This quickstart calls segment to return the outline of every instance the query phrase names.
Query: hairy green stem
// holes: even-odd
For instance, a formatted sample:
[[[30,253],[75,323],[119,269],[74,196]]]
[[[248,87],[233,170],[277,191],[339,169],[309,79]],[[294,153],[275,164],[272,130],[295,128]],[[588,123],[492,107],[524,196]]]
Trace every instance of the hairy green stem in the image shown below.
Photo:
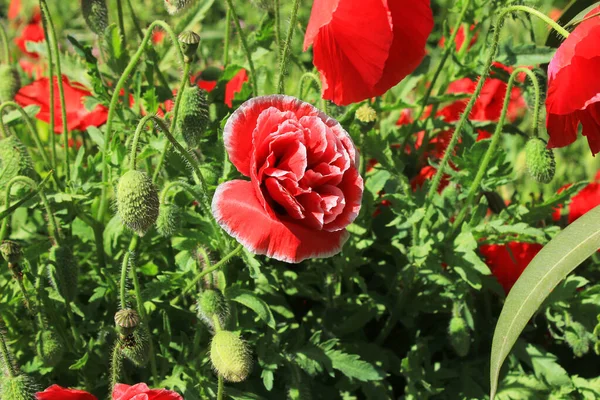
[[[552,28],[558,33],[565,38],[569,37],[569,32],[559,24],[548,16],[537,10],[527,6],[521,5],[514,5],[509,7],[505,10],[504,14],[514,11],[522,11],[534,16],[540,19]]]
[[[119,293],[121,309],[125,309],[128,308],[126,291],[127,277],[130,265],[130,257],[135,251],[139,242],[139,235],[134,235],[131,240],[129,247],[125,254],[124,254],[121,268],[120,289]]]
[[[137,65],[142,55],[144,54],[154,28],[159,26],[165,30],[173,42],[178,44],[177,37],[168,24],[163,21],[158,20],[150,24],[137,52],[136,52],[115,86],[109,107],[105,133],[104,136],[104,148],[102,154],[102,190],[97,219],[101,223],[107,210],[108,203],[107,199],[108,195],[109,177],[108,178],[109,167],[108,163],[110,148],[110,144],[112,140],[112,126],[120,96],[119,94],[125,83]],[[182,65],[184,61],[180,46],[177,45],[179,59]]]
[[[229,51],[231,35],[231,10],[232,9],[228,8],[226,14],[226,20],[224,45],[223,56],[223,66],[226,67],[229,63]]]
[[[70,301],[67,301],[66,308],[66,312],[69,322],[71,330],[71,333],[75,341],[75,346],[77,349],[81,349],[84,347],[85,343],[80,334],[79,330],[75,321],[71,303]]]
[[[311,81],[315,84],[318,89],[320,97],[322,90],[322,86],[320,81],[317,75],[311,72],[306,72],[301,76],[299,86],[298,94],[298,98],[303,99],[305,94],[304,95],[304,90],[306,81]],[[321,97],[322,111],[327,114],[327,100]]]
[[[110,377],[111,393],[113,390],[115,385],[121,381],[122,364],[123,358],[120,347],[120,341],[118,338],[115,342],[112,353],[110,372]]]
[[[195,191],[194,187],[186,182],[179,180],[169,182],[169,183],[165,186],[161,192],[160,197],[160,204],[164,204],[165,201],[170,190],[175,187],[181,187],[194,197],[200,201],[200,197],[196,191]]]
[[[122,4],[122,0],[118,0],[116,1],[117,5],[118,21],[119,29],[123,42],[125,48],[126,46],[126,34],[124,22],[124,17]]]
[[[534,73],[530,69],[523,67],[515,69],[511,74],[507,85],[506,92],[500,118],[497,124],[489,146],[480,165],[477,173],[469,189],[467,197],[458,216],[455,220],[452,226],[451,232],[455,232],[460,226],[464,220],[468,211],[472,205],[474,199],[480,187],[480,184],[484,176],[488,171],[488,166],[495,152],[500,140],[501,135],[511,98],[511,91],[516,79],[520,73],[525,73],[529,77],[534,88],[535,96],[535,105],[532,122],[534,132],[538,130],[539,115],[540,93],[539,83]]]
[[[0,23],[0,40],[2,41],[3,57],[5,63],[9,64],[11,61],[10,57],[9,42],[8,37],[6,31],[4,27],[4,24]]]
[[[18,375],[18,372],[12,361],[12,359],[8,345],[3,331],[5,326],[4,321],[0,314],[0,355],[3,362],[4,371],[10,377],[14,377]]]
[[[7,208],[0,212],[0,221],[4,220],[7,217],[15,210],[17,209],[34,197],[40,192],[50,179],[54,172],[52,169],[45,178],[38,184],[36,189],[30,192],[26,195],[22,197],[19,201],[9,207],[7,204]]]
[[[42,18],[42,24],[44,32],[48,62],[48,74],[50,82],[49,89],[49,110],[50,144],[51,156],[53,168],[57,169],[57,161],[56,140],[54,131],[55,125],[55,106],[54,83],[53,85],[54,77],[54,70],[52,49],[48,32],[47,22],[46,18]],[[40,8],[41,6],[41,0],[40,1]]]
[[[228,7],[230,11],[235,24],[244,51],[249,65],[250,71],[250,75],[252,86],[252,95],[253,97],[257,96],[258,90],[255,70],[253,61],[251,55],[250,49],[247,42],[246,36],[244,32],[241,27],[240,21],[234,6],[233,4],[233,0],[227,0]]]
[[[290,52],[291,44],[296,23],[297,16],[300,0],[294,0],[287,36],[283,49],[280,60],[279,71],[279,75],[277,87],[278,93],[283,94],[284,92],[284,88],[285,70],[287,66],[287,59]]]

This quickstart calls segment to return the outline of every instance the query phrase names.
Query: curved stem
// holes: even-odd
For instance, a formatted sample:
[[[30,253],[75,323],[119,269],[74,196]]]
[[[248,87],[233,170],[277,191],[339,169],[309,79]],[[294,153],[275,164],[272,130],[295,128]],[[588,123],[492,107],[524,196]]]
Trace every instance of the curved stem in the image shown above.
[[[462,209],[452,225],[451,232],[454,232],[462,223],[468,211],[472,204],[481,182],[485,174],[488,170],[488,166],[495,152],[498,145],[510,102],[512,88],[518,75],[525,72],[530,79],[534,87],[535,93],[535,105],[533,122],[536,132],[538,125],[540,96],[539,83],[535,75],[527,68],[521,67],[515,69],[511,74],[508,82],[502,110],[500,118],[497,124],[489,146],[480,165],[477,173],[469,189],[467,197]]]
[[[322,86],[320,81],[316,74],[310,72],[306,72],[301,76],[299,86],[298,94],[298,98],[303,99],[304,97],[304,88],[306,80],[312,80],[316,85],[318,89],[320,95],[322,90]],[[323,112],[327,115],[327,101],[323,98],[321,98]]]
[[[102,154],[102,183],[103,183],[100,203],[98,211],[98,221],[102,222],[107,209],[107,199],[109,182],[108,181],[108,154],[110,150],[110,145],[112,138],[112,126],[117,106],[120,96],[119,94],[125,83],[135,68],[145,50],[152,35],[153,30],[157,25],[165,30],[175,44],[179,43],[177,37],[168,24],[163,21],[158,20],[150,24],[137,52],[136,52],[115,86],[109,107],[105,133],[104,138],[104,148]],[[176,45],[180,62],[183,64],[184,61],[180,46]]]
[[[231,32],[231,9],[228,7],[226,14],[225,38],[224,42],[223,59],[223,66],[226,67],[229,63],[229,52]]]
[[[0,38],[2,42],[2,46],[4,62],[8,64],[11,62],[10,56],[9,43],[7,34],[3,24],[0,23]]]
[[[199,197],[193,186],[183,181],[177,180],[168,183],[161,192],[160,197],[160,204],[164,204],[168,193],[172,188],[177,187],[181,187],[189,193],[195,198]]]
[[[5,337],[3,332],[5,325],[2,317],[0,315],[0,355],[4,365],[4,369],[9,377],[14,377],[18,375],[18,372],[12,361],[12,359],[8,345],[7,345]]]
[[[277,84],[278,93],[283,94],[284,92],[284,83],[285,71],[287,60],[289,54],[295,28],[297,16],[300,0],[294,0],[287,36],[281,56],[280,60],[278,86]]]
[[[194,278],[185,288],[180,295],[171,301],[171,305],[177,304],[180,299],[184,297],[185,294],[195,287],[200,280],[205,276],[220,268],[228,262],[232,258],[236,256],[244,247],[240,244],[233,250],[219,261],[211,267],[205,269]]]
[[[252,84],[252,97],[257,96],[257,90],[258,92],[257,84],[256,75],[252,59],[251,54],[244,31],[242,30],[239,18],[233,4],[233,0],[227,0],[227,3],[235,24],[238,33],[240,37],[241,44],[244,51],[249,65]]]
[[[170,131],[174,132],[176,125],[182,97],[189,80],[190,70],[191,64],[186,62],[184,65],[184,70],[182,78],[179,89],[177,93],[173,110],[172,115],[172,119],[170,125]],[[167,141],[165,144],[158,163],[155,169],[152,180],[155,184],[157,180],[170,147],[171,143]]]
[[[4,220],[7,217],[15,210],[20,207],[32,198],[36,196],[43,188],[50,179],[54,172],[52,169],[48,174],[37,186],[37,188],[21,198],[19,201],[3,210],[0,214],[0,221]]]
[[[56,140],[54,131],[55,129],[55,109],[54,78],[54,67],[52,49],[48,32],[47,22],[46,18],[42,18],[42,24],[44,32],[48,62],[48,74],[50,83],[49,88],[49,113],[50,141],[51,156],[53,168],[57,168]],[[41,0],[40,1],[40,8],[41,6]]]
[[[48,29],[48,35],[53,52],[56,58],[55,60],[57,73],[57,83],[59,91],[59,96],[61,105],[62,127],[63,142],[65,157],[64,156],[65,177],[67,184],[70,180],[69,144],[69,134],[67,122],[66,107],[65,97],[62,76],[60,57],[56,33],[52,19],[47,5],[46,0],[40,0],[40,6],[48,23],[44,26]],[[52,78],[50,86],[53,86]]]
[[[131,254],[136,250],[139,240],[139,236],[134,235],[131,240],[129,247],[127,251],[124,255],[121,268],[120,291],[119,290],[121,310],[128,308],[126,290],[127,277],[129,269],[129,263]]]
[[[18,104],[13,101],[8,101],[1,104],[0,107],[0,130],[6,137],[6,128],[2,118],[4,111],[7,107],[11,107],[17,110],[21,114],[32,137],[41,156],[46,168],[51,169],[53,166],[50,161],[33,122],[25,110]]]
[[[507,8],[504,12],[505,15],[507,12],[516,11],[522,11],[530,14],[537,17],[543,21],[552,28],[558,33],[565,38],[569,37],[569,32],[559,24],[546,15],[537,10],[527,6],[521,5],[514,5]]]

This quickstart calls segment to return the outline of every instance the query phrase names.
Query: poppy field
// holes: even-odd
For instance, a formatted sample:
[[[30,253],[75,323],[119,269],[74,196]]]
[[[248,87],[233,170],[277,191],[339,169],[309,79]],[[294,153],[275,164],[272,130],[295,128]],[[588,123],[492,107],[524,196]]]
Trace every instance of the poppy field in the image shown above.
[[[76,1],[0,0],[0,400],[174,400],[349,399],[461,400],[600,399],[600,161],[600,2],[589,0],[249,0],[80,0]]]

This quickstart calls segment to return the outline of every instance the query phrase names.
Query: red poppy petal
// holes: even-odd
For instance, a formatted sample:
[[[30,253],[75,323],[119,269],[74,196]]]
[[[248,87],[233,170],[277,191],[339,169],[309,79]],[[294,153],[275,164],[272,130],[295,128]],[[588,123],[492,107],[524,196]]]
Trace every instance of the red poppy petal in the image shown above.
[[[39,400],[98,400],[95,396],[85,391],[73,389],[64,388],[60,386],[55,384],[46,389],[45,391],[36,393],[36,399]]]
[[[223,229],[236,239],[252,252],[290,263],[297,263],[309,258],[319,258],[332,256],[340,252],[349,235],[345,229],[334,232],[316,231],[292,222],[273,219],[264,209],[256,197],[251,181],[234,180],[223,184],[218,187],[213,199],[212,208],[214,216]]]
[[[334,13],[339,4],[340,0],[315,0],[311,12],[310,18],[308,23],[304,40],[304,52],[313,44],[315,38],[322,27],[330,23]]]
[[[577,131],[579,123],[579,119],[577,118],[576,113],[565,115],[560,115],[548,113],[546,123],[547,130],[549,137],[548,148],[557,148],[566,146],[574,142],[577,138]]]
[[[582,133],[587,139],[591,150],[594,155],[600,152],[600,103],[595,103],[589,105],[586,109],[578,112],[579,117],[583,127]]]
[[[595,76],[600,69],[600,48],[596,57],[590,58],[586,58],[578,56],[573,57],[569,66],[564,68],[557,73],[554,78],[549,80],[548,94],[546,102],[547,112],[555,114],[568,114],[584,108],[592,102],[600,101],[598,95],[600,92],[600,80],[596,79],[588,79],[584,78]]]

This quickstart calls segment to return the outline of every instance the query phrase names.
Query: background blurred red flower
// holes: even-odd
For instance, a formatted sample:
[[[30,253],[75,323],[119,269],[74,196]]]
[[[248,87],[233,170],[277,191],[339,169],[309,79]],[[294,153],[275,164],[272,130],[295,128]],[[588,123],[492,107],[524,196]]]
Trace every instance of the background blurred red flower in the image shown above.
[[[98,400],[95,396],[87,392],[80,390],[64,388],[58,385],[52,385],[44,391],[36,393],[37,400]]]
[[[508,293],[532,259],[536,256],[543,246],[539,244],[531,243],[511,242],[505,245],[482,245],[479,249],[492,273],[503,287],[506,293]]]
[[[84,98],[92,95],[91,92],[76,83],[71,84],[64,75],[62,78],[65,92],[65,99],[67,111],[67,125],[69,130],[79,130],[84,131],[90,126],[100,126],[106,122],[108,113],[106,107],[99,105],[90,111],[85,108],[84,102]],[[40,120],[49,123],[50,119],[50,109],[49,100],[50,82],[48,78],[43,77],[24,87],[19,90],[15,97],[15,101],[22,106],[35,105],[39,106],[40,110],[36,116]],[[61,110],[57,79],[54,79],[55,111],[55,120],[54,133],[62,133],[62,121]]]
[[[465,40],[465,31],[464,26],[461,25],[455,38],[455,48],[457,51],[461,49]],[[468,48],[469,49],[475,44],[478,38],[478,33],[476,32],[473,33],[477,25],[471,25],[470,27],[471,35],[469,43]],[[442,37],[439,42],[440,48],[445,46],[446,37]],[[450,29],[450,34],[452,34],[454,30]]]
[[[183,400],[183,397],[175,392],[164,389],[151,389],[144,383],[141,383],[131,386],[124,384],[116,384],[113,391],[112,398],[114,400]]]
[[[426,41],[433,27],[433,19],[429,0],[398,0],[392,1],[370,0],[363,1],[349,0],[315,0],[312,9],[304,41],[304,51],[313,45],[314,64],[320,73],[323,86],[323,98],[330,100],[339,105],[345,105],[383,94],[415,69],[424,57]]]
[[[41,19],[37,13],[33,18],[22,30],[20,35],[14,39],[15,44],[17,45],[22,52],[30,57],[35,59],[39,58],[38,54],[33,52],[29,52],[26,47],[26,42],[33,42],[37,43],[45,40],[44,30],[43,29]]]

